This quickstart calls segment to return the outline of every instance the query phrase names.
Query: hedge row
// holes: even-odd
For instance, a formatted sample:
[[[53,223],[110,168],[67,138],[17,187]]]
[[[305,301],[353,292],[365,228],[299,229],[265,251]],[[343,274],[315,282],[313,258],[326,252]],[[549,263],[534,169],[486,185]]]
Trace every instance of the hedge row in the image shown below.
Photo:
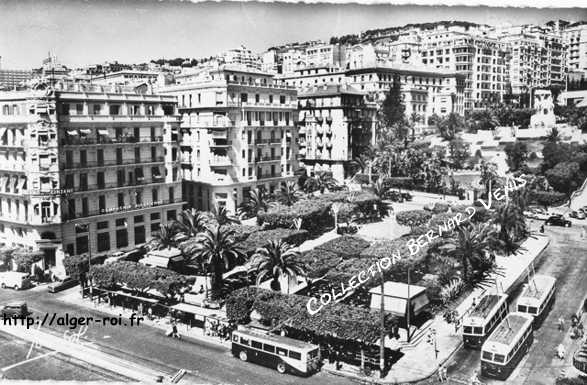
[[[266,245],[271,241],[278,241],[280,240],[293,246],[298,246],[309,238],[309,234],[307,230],[300,230],[277,228],[275,229],[257,231],[252,233],[244,240],[239,243],[240,250],[248,255],[253,254],[257,249]]]
[[[236,242],[241,242],[245,240],[252,234],[261,230],[261,228],[257,226],[246,225],[238,224],[229,224],[231,225],[226,225],[222,228],[224,229],[233,231],[233,236]]]
[[[249,287],[232,292],[226,303],[227,315],[229,319],[239,322],[246,322],[250,315],[251,311],[255,310],[261,315],[262,321],[281,323],[287,328],[304,333],[309,333],[319,337],[335,337],[343,340],[364,342],[370,344],[378,340],[381,332],[380,316],[378,311],[336,303],[330,304],[314,315],[310,315],[306,307],[309,297],[294,295],[285,295],[272,291]]]
[[[273,229],[278,228],[293,228],[297,218],[302,220],[301,228],[305,229],[312,233],[318,232],[325,227],[333,226],[333,218],[329,211],[332,203],[318,199],[305,199],[297,202],[290,206],[283,205],[278,203],[269,208],[267,211],[258,213],[257,218],[258,224],[267,228]]]
[[[369,247],[370,243],[361,238],[354,236],[346,236],[346,235],[334,239],[327,242],[317,247],[318,250],[323,250],[327,252],[331,252],[345,259],[358,256],[365,248]]]
[[[301,255],[299,261],[305,264],[308,277],[312,279],[320,278],[333,269],[342,261],[342,257],[338,254],[334,252],[320,249],[313,249]]]

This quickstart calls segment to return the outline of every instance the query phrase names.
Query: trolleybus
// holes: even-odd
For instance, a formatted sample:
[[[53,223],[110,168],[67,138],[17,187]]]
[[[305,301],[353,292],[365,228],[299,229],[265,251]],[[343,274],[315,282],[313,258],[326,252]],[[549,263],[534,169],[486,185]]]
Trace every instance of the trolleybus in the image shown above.
[[[504,319],[487,339],[482,347],[481,358],[481,375],[491,377],[503,380],[507,379],[522,358],[527,352],[533,340],[533,329],[532,327],[533,317],[525,313],[514,312],[507,315]]]
[[[249,329],[240,329],[232,332],[232,352],[233,356],[238,357],[243,361],[248,361],[270,367],[275,368],[278,372],[283,374],[287,372],[298,375],[307,376],[318,370],[320,361],[320,349],[318,345],[311,344],[291,338],[269,334],[265,334]]]
[[[485,340],[491,333],[508,312],[507,299],[507,294],[486,294],[481,299],[477,305],[472,310],[472,311],[463,317],[463,339],[465,346],[472,348],[479,349]]]
[[[556,286],[556,279],[552,277],[544,275],[535,275],[524,288],[522,293],[518,299],[516,308],[518,312],[530,314],[534,317],[534,322],[535,328],[539,326],[548,312],[548,309],[553,302],[555,296]]]

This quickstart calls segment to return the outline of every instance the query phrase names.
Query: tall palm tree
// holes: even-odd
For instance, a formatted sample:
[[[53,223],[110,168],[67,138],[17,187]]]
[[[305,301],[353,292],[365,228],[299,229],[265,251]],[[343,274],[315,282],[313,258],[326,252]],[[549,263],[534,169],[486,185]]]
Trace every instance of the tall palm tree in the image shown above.
[[[240,223],[239,219],[234,216],[230,214],[224,206],[215,206],[213,213],[216,220],[218,224],[218,226],[221,226],[229,224],[236,224]]]
[[[244,255],[240,252],[234,239],[234,231],[229,229],[222,229],[220,225],[216,227],[207,229],[198,235],[198,240],[199,246],[195,256],[205,263],[212,274],[212,287],[215,294],[222,287],[223,277],[223,273],[227,272],[238,263],[244,261]]]
[[[498,180],[497,170],[497,166],[495,163],[482,161],[481,163],[480,176],[480,184],[485,186],[487,195],[491,193],[490,189],[490,185],[493,185],[495,188],[495,184]]]
[[[496,210],[493,215],[493,223],[499,228],[497,236],[502,243],[504,252],[510,254],[516,251],[519,246],[517,242],[524,237],[528,233],[524,216],[520,207],[513,202],[509,202],[508,204],[503,205]]]
[[[271,205],[269,198],[264,189],[255,188],[255,189],[249,191],[248,196],[239,207],[239,213],[252,217],[256,216],[260,211],[266,211]]]
[[[306,276],[304,265],[300,261],[300,252],[295,250],[289,245],[281,241],[275,241],[271,240],[266,246],[257,249],[251,260],[251,268],[257,273],[257,286],[267,277],[272,277],[271,288],[277,291],[281,291],[281,286],[278,278],[283,276],[287,277],[287,282],[300,276]],[[289,283],[286,291],[289,293]]]
[[[159,229],[153,236],[151,243],[152,248],[156,250],[166,249],[165,248],[169,249],[172,247],[176,246],[176,233],[173,225],[169,224],[161,224]]]
[[[496,236],[494,227],[489,224],[476,224],[467,226],[459,226],[456,231],[456,238],[451,241],[453,249],[448,252],[449,256],[458,260],[461,264],[463,272],[463,278],[465,282],[478,286],[482,286],[488,283],[483,280],[494,267],[494,253],[499,247],[499,241]]]
[[[173,223],[178,232],[184,235],[189,238],[194,237],[199,233],[205,229],[207,224],[207,220],[205,216],[200,212],[199,212],[194,209],[189,210],[183,210],[179,215],[179,220]]]
[[[283,204],[290,206],[294,204],[298,200],[299,196],[299,193],[296,182],[290,181],[281,186],[280,191],[278,195],[278,200]]]

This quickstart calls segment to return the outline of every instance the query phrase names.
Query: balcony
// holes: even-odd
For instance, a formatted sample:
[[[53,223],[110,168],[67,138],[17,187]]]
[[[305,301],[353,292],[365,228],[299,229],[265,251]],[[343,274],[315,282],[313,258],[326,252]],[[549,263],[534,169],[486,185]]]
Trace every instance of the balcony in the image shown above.
[[[71,163],[67,163],[63,165],[63,169],[74,169],[97,168],[111,166],[119,166],[136,165],[158,163],[162,163],[166,160],[164,156],[160,156],[153,159],[145,159],[141,160],[131,159],[126,159],[121,161],[113,160],[105,160],[101,162],[95,161],[82,163],[80,162]]]
[[[191,127],[194,128],[227,128],[234,127],[235,125],[233,121],[228,118],[224,118],[226,119],[204,120],[196,120],[195,122],[191,121]]]
[[[279,173],[265,173],[267,174],[263,174],[257,175],[257,179],[259,180],[272,178],[281,177],[281,174]]]
[[[153,184],[158,184],[165,183],[165,178],[161,175],[159,176],[153,176],[149,181],[143,177],[139,177],[134,181],[125,181],[121,183],[117,182],[103,183],[76,186],[72,188],[66,186],[65,189],[70,190],[74,193],[94,191],[100,190],[113,189],[117,189],[132,188],[138,186],[145,186]]]
[[[317,139],[316,141],[316,145],[318,148],[322,148],[323,146],[324,145],[322,140],[321,139]]]
[[[215,167],[228,167],[232,165],[231,160],[228,156],[213,156],[210,160],[210,166]]]
[[[271,162],[280,161],[281,159],[281,157],[275,156],[274,157],[268,156],[264,156],[257,160],[258,163]]]
[[[19,139],[21,140],[16,140],[11,143],[0,142],[0,149],[1,147],[16,148],[20,148],[24,147],[24,139]]]
[[[324,128],[320,126],[318,126],[316,130],[318,135],[320,135],[324,134]]]
[[[219,148],[226,147],[231,147],[232,145],[232,141],[226,140],[217,140],[219,141],[214,140],[208,142],[210,148],[211,147],[221,147]]]
[[[84,218],[101,215],[111,214],[144,209],[161,206],[174,204],[183,203],[182,199],[177,199],[173,200],[164,200],[148,203],[140,204],[136,204],[105,209],[94,210],[83,213],[74,213],[63,214],[63,221],[69,221]]]
[[[138,138],[133,136],[128,136],[126,137],[119,137],[111,138],[107,137],[91,138],[78,138],[72,137],[62,140],[62,145],[65,146],[93,145],[128,144],[144,144],[163,143],[163,136],[147,137],[142,137]]]
[[[59,120],[61,122],[80,123],[91,122],[100,123],[123,122],[150,122],[173,121],[180,122],[180,115],[99,115],[95,115],[60,115]]]

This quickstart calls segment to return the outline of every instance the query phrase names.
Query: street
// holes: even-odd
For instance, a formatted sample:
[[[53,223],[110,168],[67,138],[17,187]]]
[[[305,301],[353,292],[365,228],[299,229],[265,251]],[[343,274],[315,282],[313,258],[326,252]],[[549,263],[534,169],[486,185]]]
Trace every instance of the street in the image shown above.
[[[585,256],[587,252],[587,240],[580,237],[581,230],[579,226],[574,226],[570,228],[556,227],[546,227],[544,232],[551,237],[551,243],[544,253],[536,269],[536,273],[548,275],[557,278],[557,290],[555,302],[549,313],[539,329],[534,331],[534,342],[530,349],[529,353],[520,363],[505,383],[512,384],[539,385],[537,384],[552,385],[563,369],[568,367],[569,358],[581,343],[574,341],[570,346],[565,342],[568,360],[562,361],[555,357],[555,350],[569,332],[570,317],[577,311],[583,298],[587,292],[587,260]],[[480,351],[461,348],[447,365],[449,378],[455,383],[468,384],[475,371],[480,369]],[[564,333],[557,329],[557,320],[562,315],[566,321],[566,328]],[[505,382],[481,378],[485,384],[501,384]],[[540,223],[531,220],[529,225],[533,230],[539,227]],[[514,311],[515,299],[510,304],[510,311]]]
[[[91,326],[82,338],[91,342],[103,352],[171,374],[183,368],[191,372],[189,379],[197,383],[250,384],[297,384],[301,382],[309,384],[351,384],[350,380],[325,373],[318,373],[308,378],[302,378],[287,374],[282,376],[275,370],[254,364],[242,362],[221,347],[204,342],[196,343],[167,338],[161,330],[140,324],[140,326]],[[18,300],[25,300],[34,316],[43,317],[45,312],[55,313],[64,317],[67,312],[70,316],[102,318],[105,314],[86,308],[59,301],[60,294],[49,294],[45,286],[33,290],[23,291],[14,291],[10,289],[0,289],[0,304]],[[44,328],[61,333],[68,330],[67,326],[53,326]],[[0,350],[10,349],[9,345],[3,345]]]

